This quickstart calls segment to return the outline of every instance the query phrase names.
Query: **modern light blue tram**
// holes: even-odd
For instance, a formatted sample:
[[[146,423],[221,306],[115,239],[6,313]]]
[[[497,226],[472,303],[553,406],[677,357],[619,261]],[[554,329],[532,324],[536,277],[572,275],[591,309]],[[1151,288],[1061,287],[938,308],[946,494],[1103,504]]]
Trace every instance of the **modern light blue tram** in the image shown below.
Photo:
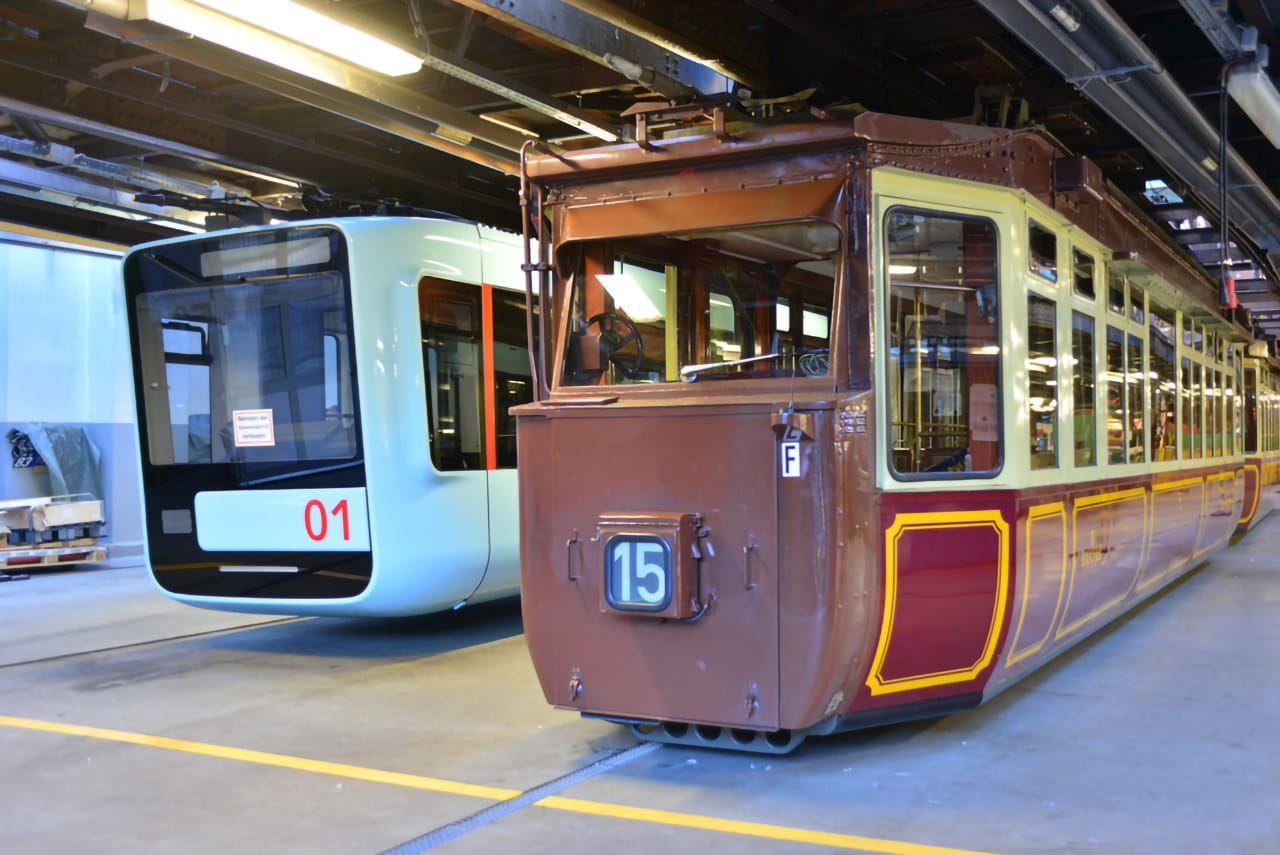
[[[420,614],[514,595],[518,589],[515,425],[507,409],[532,398],[526,342],[526,302],[517,236],[479,225],[442,219],[369,217],[306,221],[217,232],[138,245],[124,258],[123,271],[132,347],[149,561],[155,582],[168,596],[193,605],[235,611],[306,615],[387,616]]]

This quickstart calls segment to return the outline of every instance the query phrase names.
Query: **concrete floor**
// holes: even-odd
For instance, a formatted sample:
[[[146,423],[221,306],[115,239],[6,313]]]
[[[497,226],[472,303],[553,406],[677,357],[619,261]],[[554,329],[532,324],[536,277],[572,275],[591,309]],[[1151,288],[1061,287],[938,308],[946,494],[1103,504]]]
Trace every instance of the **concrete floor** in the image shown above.
[[[317,619],[274,622],[205,612],[172,604],[148,588],[140,570],[59,573],[0,586],[0,776],[7,786],[0,817],[0,851],[376,852],[476,812],[494,800],[459,794],[459,782],[524,791],[634,744],[621,728],[550,709],[544,703],[524,650],[517,609],[511,604],[400,622]],[[911,851],[910,843],[990,851],[1211,852],[1280,850],[1280,514],[1157,599],[978,710],[945,719],[811,741],[787,758],[768,758],[665,747],[566,790],[568,809],[524,808],[445,845],[455,852],[810,852],[855,844],[882,851]],[[18,718],[123,731],[128,734],[40,732]],[[392,779],[372,769],[445,780]],[[292,755],[281,761],[224,748]],[[748,823],[741,826],[687,818],[689,814]],[[359,769],[320,767],[310,761],[343,762]],[[158,742],[131,734],[157,735],[190,742]],[[818,831],[872,838],[821,838]],[[628,807],[672,812],[635,815]]]

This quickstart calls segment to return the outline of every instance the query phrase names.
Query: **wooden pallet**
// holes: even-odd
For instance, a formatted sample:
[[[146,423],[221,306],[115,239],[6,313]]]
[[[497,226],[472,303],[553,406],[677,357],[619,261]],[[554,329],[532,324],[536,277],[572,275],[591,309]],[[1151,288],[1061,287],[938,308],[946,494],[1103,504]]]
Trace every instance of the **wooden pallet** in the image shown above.
[[[4,501],[0,502],[0,533],[21,529],[32,529],[39,531],[57,527],[104,523],[104,503],[100,500],[78,496],[47,496]]]
[[[88,547],[84,546],[67,546],[56,548],[6,549],[0,553],[0,572],[11,570],[17,572],[25,572],[33,568],[42,568],[89,563],[103,562],[106,558],[106,547],[93,545]]]
[[[51,549],[57,549],[77,547],[96,547],[100,541],[95,537],[87,537],[70,540],[54,541],[37,544],[9,544],[0,538],[0,556],[6,555],[16,551],[30,552]]]

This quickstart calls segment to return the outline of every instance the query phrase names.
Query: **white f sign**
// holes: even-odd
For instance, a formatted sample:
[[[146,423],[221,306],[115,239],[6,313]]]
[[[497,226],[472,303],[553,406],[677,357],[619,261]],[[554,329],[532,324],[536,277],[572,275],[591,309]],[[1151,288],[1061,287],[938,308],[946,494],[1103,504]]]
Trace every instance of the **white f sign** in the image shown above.
[[[782,478],[797,478],[801,476],[800,457],[800,443],[796,441],[785,441],[780,443],[780,464]]]

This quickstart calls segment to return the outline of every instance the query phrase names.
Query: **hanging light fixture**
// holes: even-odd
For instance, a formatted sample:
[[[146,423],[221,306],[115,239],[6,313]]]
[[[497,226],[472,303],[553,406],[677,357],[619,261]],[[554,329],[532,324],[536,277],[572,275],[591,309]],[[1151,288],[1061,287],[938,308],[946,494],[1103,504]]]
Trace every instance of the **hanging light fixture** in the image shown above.
[[[420,57],[376,36],[291,0],[135,0],[130,4],[129,17],[150,20],[301,74],[339,85],[316,52],[392,77],[404,76],[419,71],[424,63]]]

